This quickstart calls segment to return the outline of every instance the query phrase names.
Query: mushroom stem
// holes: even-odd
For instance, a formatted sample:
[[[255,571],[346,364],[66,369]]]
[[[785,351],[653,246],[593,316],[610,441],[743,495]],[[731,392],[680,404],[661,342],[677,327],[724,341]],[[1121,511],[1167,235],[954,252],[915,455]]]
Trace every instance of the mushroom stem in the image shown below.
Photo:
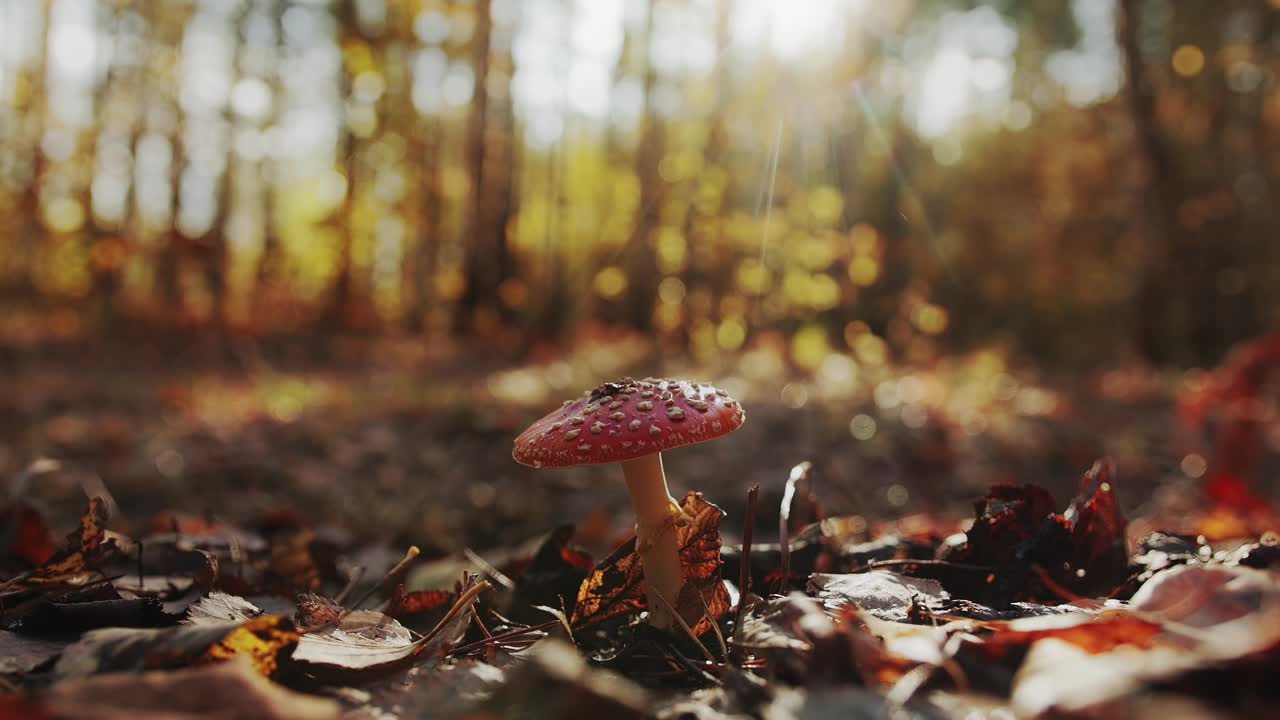
[[[641,561],[645,581],[651,625],[668,630],[674,627],[674,620],[668,607],[676,607],[683,580],[675,530],[675,524],[682,512],[670,494],[666,483],[660,452],[622,462],[623,471],[636,516],[636,545]],[[666,603],[658,599],[654,593],[659,593]]]

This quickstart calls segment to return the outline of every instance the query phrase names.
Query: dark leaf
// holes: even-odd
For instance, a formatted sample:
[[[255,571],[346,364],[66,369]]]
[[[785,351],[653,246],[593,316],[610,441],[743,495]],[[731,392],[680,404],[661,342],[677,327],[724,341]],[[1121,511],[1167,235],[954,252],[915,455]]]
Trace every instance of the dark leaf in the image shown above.
[[[521,656],[528,659],[516,671],[509,673],[507,683],[492,699],[477,708],[507,717],[515,707],[522,710],[521,716],[530,720],[586,720],[590,718],[609,718],[613,720],[641,719],[650,717],[651,700],[645,690],[628,679],[609,671],[592,668],[573,645],[554,639],[544,639]],[[474,717],[488,717],[482,713],[477,713]]]
[[[1128,562],[1126,542],[1127,521],[1119,508],[1114,486],[1115,464],[1108,457],[1099,461],[1082,477],[1078,494],[1064,514],[1064,518],[1071,524],[1071,541],[1073,550],[1069,567],[1059,574],[1065,586],[1080,594],[1107,594],[1125,579]]]
[[[82,632],[107,627],[123,627],[154,628],[175,624],[178,618],[166,614],[160,602],[153,598],[120,598],[73,602],[55,602],[45,598],[40,598],[23,610],[22,616],[9,623],[9,628],[27,635],[71,638]]]
[[[35,639],[5,631],[0,631],[0,675],[24,674],[33,671],[58,657],[69,643],[40,639]],[[0,718],[5,716],[0,712]]]
[[[975,503],[976,517],[973,526],[966,533],[966,543],[944,553],[945,559],[955,564],[949,570],[961,570],[957,565],[969,566],[972,571],[950,573],[951,577],[938,577],[953,595],[1000,608],[1014,601],[1060,604],[1079,594],[1108,594],[1123,582],[1127,574],[1126,523],[1114,496],[1114,467],[1110,460],[1099,460],[1082,478],[1080,492],[1065,514],[1056,514],[1050,493],[1035,485],[995,485],[985,497]]]
[[[572,614],[579,589],[592,570],[593,565],[590,555],[569,545],[574,533],[574,526],[566,525],[557,528],[550,533],[516,580],[516,588],[507,614],[514,620],[521,622],[536,622],[546,618],[545,613],[535,609],[539,606],[561,608]]]

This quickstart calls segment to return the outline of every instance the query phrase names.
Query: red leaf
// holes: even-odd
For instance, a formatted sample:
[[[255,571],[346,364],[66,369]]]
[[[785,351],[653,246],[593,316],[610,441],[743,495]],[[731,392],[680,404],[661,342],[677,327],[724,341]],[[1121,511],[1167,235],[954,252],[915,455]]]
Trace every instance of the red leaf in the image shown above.
[[[388,603],[385,613],[394,618],[400,619],[410,616],[441,612],[448,609],[457,599],[457,593],[441,590],[414,591],[407,594],[401,584]]]
[[[20,502],[11,508],[6,522],[12,535],[11,544],[6,554],[20,559],[31,566],[40,566],[49,560],[56,551],[56,540],[46,524],[42,515],[30,505]]]

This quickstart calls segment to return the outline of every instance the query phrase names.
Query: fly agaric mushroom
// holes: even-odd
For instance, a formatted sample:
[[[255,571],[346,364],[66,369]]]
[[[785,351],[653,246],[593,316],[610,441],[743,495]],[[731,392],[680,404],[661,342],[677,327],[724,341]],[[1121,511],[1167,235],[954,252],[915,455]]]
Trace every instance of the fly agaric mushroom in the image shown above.
[[[513,458],[519,463],[537,468],[621,463],[636,518],[636,545],[645,579],[651,624],[668,630],[675,622],[666,605],[676,607],[683,580],[674,528],[684,515],[668,491],[660,453],[685,445],[716,439],[739,428],[746,417],[741,405],[723,390],[707,384],[672,379],[650,378],[638,381],[626,378],[618,382],[605,383],[533,423],[514,442]]]

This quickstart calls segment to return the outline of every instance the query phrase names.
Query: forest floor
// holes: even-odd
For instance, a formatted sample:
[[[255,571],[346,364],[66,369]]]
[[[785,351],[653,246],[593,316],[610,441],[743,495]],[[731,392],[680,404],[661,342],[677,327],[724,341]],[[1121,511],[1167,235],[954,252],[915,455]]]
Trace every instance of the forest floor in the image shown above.
[[[282,617],[270,632],[323,634],[347,631],[345,609],[331,623],[288,601],[304,589],[334,599],[347,583],[387,600],[382,611],[424,633],[452,602],[471,603],[478,579],[457,581],[471,571],[498,585],[471,610],[405,652],[393,637],[376,658],[279,650],[298,636],[263,640],[281,656],[251,672],[317,697],[335,698],[347,717],[412,717],[438,700],[442,676],[472,693],[450,697],[447,712],[556,718],[555,704],[582,695],[584,717],[610,707],[670,717],[819,717],[855,706],[873,714],[901,705],[922,716],[958,716],[977,708],[1084,709],[1141,696],[1150,708],[1186,707],[1209,717],[1224,707],[1200,704],[1206,692],[1153,696],[1145,690],[1190,673],[1276,659],[1280,642],[1229,658],[1216,645],[1181,649],[1200,659],[1184,668],[1158,653],[1190,641],[1165,627],[1188,614],[1159,618],[1161,598],[1139,597],[1141,612],[1121,603],[1157,572],[1143,561],[1154,529],[1191,533],[1168,557],[1211,559],[1215,550],[1244,553],[1194,565],[1224,585],[1250,587],[1259,608],[1215,622],[1259,622],[1277,611],[1278,579],[1256,550],[1271,516],[1214,517],[1198,491],[1213,439],[1180,412],[1180,397],[1202,378],[1126,370],[1056,384],[994,352],[977,353],[924,370],[873,368],[844,361],[802,374],[763,353],[695,370],[670,360],[651,370],[645,353],[622,340],[534,365],[505,365],[487,353],[354,343],[294,354],[244,352],[232,363],[206,361],[200,350],[116,346],[13,353],[0,380],[0,474],[10,482],[2,594],[9,609],[2,639],[43,661],[2,666],[14,686],[36,691],[26,708],[69,718],[70,679],[155,661],[42,627],[39,613],[96,603],[160,602],[165,612],[134,623],[90,611],[83,626],[169,627],[213,600],[246,595],[262,609],[218,617],[241,624]],[[644,602],[608,585],[625,560],[631,514],[618,467],[532,470],[511,460],[511,441],[531,421],[602,380],[627,374],[672,374],[715,383],[739,396],[749,416],[741,430],[718,441],[672,451],[665,459],[674,497],[696,491],[725,512],[697,514],[700,543],[713,536],[725,579],[738,583],[742,531],[750,524],[758,551],[749,564],[757,591],[807,588],[817,607],[783,596],[759,601],[735,641],[730,598],[706,594],[701,650],[687,638],[648,635],[632,624]],[[1133,645],[1153,657],[1137,659],[1130,686],[1078,702],[1011,681],[1035,639],[1098,620],[1096,599],[1109,595],[1127,615],[1074,647]],[[779,574],[778,516],[793,466],[812,462],[789,506],[795,556],[789,578]],[[79,547],[30,551],[18,508],[40,518],[39,533],[57,537],[80,521]],[[1025,559],[1060,552],[1082,572],[1086,561],[1110,566],[1081,584]],[[1014,618],[1054,612],[1074,598],[1071,620],[1023,628],[1005,624]],[[995,594],[961,576],[972,565],[1010,574]],[[972,663],[994,652],[1009,675],[996,683],[972,675]],[[412,545],[423,553],[386,583],[372,583]],[[206,553],[216,576],[174,559],[184,550]],[[1047,508],[1063,536],[1052,553],[1038,514]],[[830,627],[817,631],[797,619],[825,605]],[[201,657],[225,657],[183,635],[173,642]],[[247,682],[244,677],[204,678],[191,658],[167,667],[195,666],[196,682]],[[962,634],[982,647],[952,667]],[[560,606],[568,635],[533,605]],[[733,641],[727,658],[707,631],[713,623]],[[804,677],[814,663],[830,663],[818,690]],[[870,569],[885,580],[873,589],[849,581]],[[934,628],[910,641],[935,648],[921,657],[904,638],[922,627]],[[261,700],[264,717],[303,717]],[[105,576],[111,593],[77,596]],[[1019,559],[992,555],[1004,542],[1020,548]],[[748,520],[747,489],[759,484],[759,502]],[[1106,520],[1083,530],[1081,508]],[[151,575],[167,577],[163,590],[144,591]],[[1095,466],[1092,485],[1080,479],[1103,456],[1116,464]],[[1061,662],[1105,673],[1073,655]],[[989,494],[996,483],[1019,489],[1011,495]],[[71,570],[47,567],[74,555]],[[1224,709],[1248,714],[1249,699]],[[125,568],[131,547],[141,572]],[[68,656],[94,670],[73,672]],[[115,549],[91,564],[104,542]],[[938,635],[937,625],[968,622]],[[968,555],[948,555],[958,541]],[[400,580],[410,595],[391,593]]]

